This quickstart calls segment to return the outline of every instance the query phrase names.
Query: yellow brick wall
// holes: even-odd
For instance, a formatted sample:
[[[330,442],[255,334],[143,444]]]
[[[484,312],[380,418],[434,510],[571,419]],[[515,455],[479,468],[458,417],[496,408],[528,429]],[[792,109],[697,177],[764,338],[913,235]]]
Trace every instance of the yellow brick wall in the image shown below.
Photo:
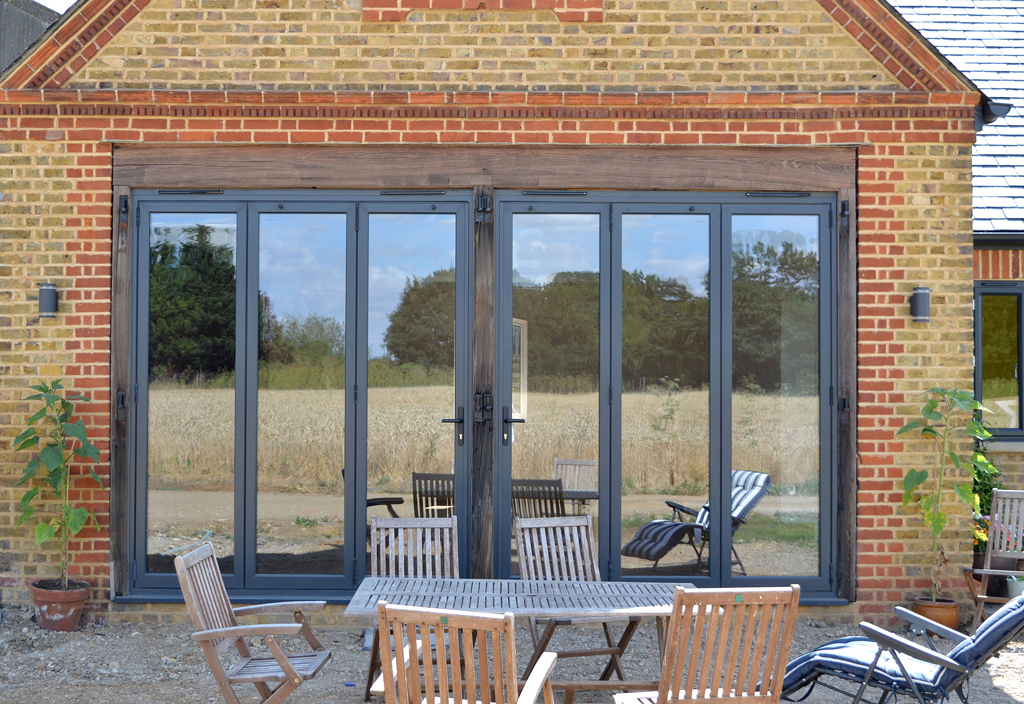
[[[605,0],[604,22],[560,23],[553,12],[413,11],[403,23],[363,23],[359,0],[154,0],[67,84],[71,88],[157,88],[239,90],[377,90],[736,91],[900,90],[890,73],[824,12],[816,0]]]
[[[109,430],[110,219],[111,203],[110,145],[56,141],[17,142],[0,140],[0,381],[0,586],[4,603],[29,599],[25,579],[59,574],[59,560],[52,541],[40,550],[32,540],[35,518],[28,528],[16,526],[23,487],[11,488],[31,454],[9,452],[10,443],[24,427],[26,418],[40,406],[23,401],[31,384],[63,377],[66,388],[97,401],[91,404],[78,404],[77,413],[87,424],[91,441],[101,449],[103,462],[96,471],[105,476]],[[102,528],[86,527],[71,544],[77,553],[68,572],[91,582],[94,587],[93,599],[103,598],[108,588],[109,543],[107,528],[107,497],[88,476],[83,466],[73,467],[74,498],[96,510]],[[36,283],[55,282],[60,293],[60,313],[56,319],[39,320]]]

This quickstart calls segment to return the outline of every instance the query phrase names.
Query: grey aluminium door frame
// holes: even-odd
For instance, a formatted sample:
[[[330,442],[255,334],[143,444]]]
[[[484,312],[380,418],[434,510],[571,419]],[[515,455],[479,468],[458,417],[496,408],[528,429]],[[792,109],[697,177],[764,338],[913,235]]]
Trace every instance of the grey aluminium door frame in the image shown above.
[[[410,198],[407,194],[393,198],[359,202],[357,217],[357,257],[361,273],[355,296],[358,302],[357,336],[364,343],[356,345],[355,410],[357,426],[361,432],[357,436],[355,466],[364,470],[358,474],[361,485],[352,492],[363,500],[356,502],[351,520],[355,525],[355,545],[364,545],[366,538],[366,504],[367,432],[368,350],[365,342],[368,338],[367,308],[369,292],[367,271],[371,237],[370,216],[374,214],[453,214],[456,218],[456,294],[455,407],[451,409],[453,419],[460,405],[466,414],[472,413],[472,325],[473,257],[471,211],[471,192],[455,191],[457,198],[425,197]],[[461,427],[466,437],[461,447],[452,437],[455,463],[455,510],[458,521],[460,552],[460,574],[468,573],[470,552],[471,502],[470,489],[473,422],[465,415]],[[354,572],[360,578],[367,573],[365,550],[356,550]],[[425,423],[440,423],[441,419],[421,419]]]
[[[837,495],[835,471],[838,455],[837,438],[838,416],[834,390],[838,381],[836,283],[837,281],[835,200],[826,198],[812,202],[773,202],[723,205],[722,222],[723,263],[722,268],[723,293],[722,298],[723,336],[721,364],[725,381],[722,400],[723,426],[732,428],[732,347],[733,333],[732,298],[732,215],[816,215],[818,219],[819,247],[819,357],[818,361],[819,395],[819,570],[817,575],[757,576],[736,576],[732,574],[730,552],[733,543],[730,511],[721,511],[714,515],[713,535],[723,537],[712,542],[723,564],[722,585],[739,587],[756,585],[781,586],[797,583],[809,594],[835,593],[837,582],[834,567],[837,558],[838,538],[836,527]],[[721,495],[731,495],[731,473],[723,470],[732,466],[732,432],[724,433],[721,451],[723,469],[719,477]]]
[[[597,199],[590,203],[582,198],[567,203],[564,194],[533,195],[528,192],[495,192],[495,207],[497,227],[495,249],[495,337],[494,452],[495,463],[494,484],[494,575],[499,578],[508,578],[511,565],[511,513],[512,445],[502,443],[502,433],[508,430],[503,421],[503,408],[511,405],[511,399],[505,396],[512,383],[511,353],[512,347],[512,245],[513,219],[515,214],[595,214],[599,216],[600,267],[599,320],[600,355],[599,368],[599,430],[600,446],[598,463],[601,473],[599,479],[601,516],[609,509],[609,484],[611,411],[611,303],[611,248],[609,235],[610,205]],[[602,578],[608,579],[608,557],[604,552],[598,552]],[[607,541],[599,540],[600,551],[606,550]]]
[[[137,199],[137,218],[135,256],[133,267],[136,294],[133,298],[133,334],[132,377],[134,381],[132,411],[134,432],[131,437],[134,471],[130,472],[131,494],[134,498],[132,560],[129,585],[133,591],[139,589],[167,590],[180,594],[177,577],[175,573],[151,573],[147,571],[148,482],[149,354],[149,243],[150,221],[152,213],[236,214],[236,263],[235,370],[244,369],[245,361],[243,338],[246,317],[247,247],[244,234],[247,226],[247,208],[238,201],[209,200],[203,201],[165,198],[154,200]],[[234,536],[238,536],[244,524],[243,471],[245,424],[245,400],[244,375],[236,374],[235,382],[234,475]],[[226,588],[237,589],[243,587],[245,556],[238,540],[234,540],[233,571],[224,575]]]

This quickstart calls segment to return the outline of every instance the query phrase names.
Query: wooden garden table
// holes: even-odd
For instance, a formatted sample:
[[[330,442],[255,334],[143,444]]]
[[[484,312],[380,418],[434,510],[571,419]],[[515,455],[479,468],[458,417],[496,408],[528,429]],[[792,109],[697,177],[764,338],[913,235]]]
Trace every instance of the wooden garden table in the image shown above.
[[[663,655],[665,628],[671,609],[675,584],[660,582],[607,582],[397,578],[385,577],[368,577],[363,580],[346,609],[346,615],[368,617],[377,616],[377,603],[382,600],[390,604],[494,613],[512,613],[515,617],[546,619],[548,623],[522,676],[527,678],[551,639],[557,626],[592,618],[595,622],[625,620],[633,617],[654,616],[657,622],[659,646]],[[658,681],[609,680],[640,621],[634,619],[625,629],[618,643],[613,647],[594,650],[593,655],[607,654],[613,658],[599,680],[562,682],[552,682],[553,687],[566,691],[566,704],[571,704],[576,690],[649,690],[657,688]]]

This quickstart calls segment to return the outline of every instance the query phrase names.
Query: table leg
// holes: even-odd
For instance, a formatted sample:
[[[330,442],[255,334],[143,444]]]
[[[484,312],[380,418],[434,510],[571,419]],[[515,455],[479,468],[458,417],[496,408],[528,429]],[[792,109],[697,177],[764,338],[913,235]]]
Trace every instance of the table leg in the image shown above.
[[[620,680],[624,681],[625,677],[621,665],[621,657],[632,638],[640,622],[640,618],[631,618],[618,642],[615,646],[618,652],[612,654],[609,661],[600,678],[602,680],[609,680],[613,671],[617,673]],[[604,624],[605,631],[609,646],[611,646],[611,634],[608,625]]]
[[[656,623],[658,643],[660,658],[663,663],[665,655],[667,625],[668,617],[662,616],[655,616]]]
[[[379,627],[375,627],[371,652],[369,669],[366,682],[364,696],[364,701],[370,701],[370,689],[375,678],[376,672],[380,669]]]
[[[522,679],[528,679],[543,652],[550,641],[557,625],[555,619],[549,619],[539,639],[535,645],[534,653],[523,674]]]

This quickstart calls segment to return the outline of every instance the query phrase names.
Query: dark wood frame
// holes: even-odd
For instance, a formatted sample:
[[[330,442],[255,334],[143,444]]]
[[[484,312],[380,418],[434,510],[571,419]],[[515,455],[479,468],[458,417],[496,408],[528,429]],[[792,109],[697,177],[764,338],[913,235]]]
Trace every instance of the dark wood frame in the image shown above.
[[[752,192],[835,191],[839,207],[837,218],[839,386],[838,479],[839,533],[838,596],[856,600],[857,406],[856,402],[857,336],[856,196],[857,150],[852,147],[784,148],[765,147],[443,146],[381,145],[355,146],[185,146],[113,145],[113,202],[112,331],[131,330],[131,282],[130,219],[133,214],[131,188],[202,189],[266,188],[373,189],[423,189],[474,188],[474,197],[492,195],[494,188],[628,190],[714,190]],[[111,596],[126,595],[128,584],[128,494],[127,424],[116,420],[119,389],[130,403],[130,335],[112,334],[111,389]],[[473,542],[485,547],[470,569],[473,577],[489,576],[491,542],[482,532],[490,505],[493,423],[476,423],[473,434]],[[475,279],[474,330],[494,328],[493,218],[475,223]],[[477,394],[494,389],[494,351],[482,335],[474,336],[473,385]],[[129,196],[129,223],[118,222],[118,203],[121,195]],[[844,220],[843,203],[850,210]]]

